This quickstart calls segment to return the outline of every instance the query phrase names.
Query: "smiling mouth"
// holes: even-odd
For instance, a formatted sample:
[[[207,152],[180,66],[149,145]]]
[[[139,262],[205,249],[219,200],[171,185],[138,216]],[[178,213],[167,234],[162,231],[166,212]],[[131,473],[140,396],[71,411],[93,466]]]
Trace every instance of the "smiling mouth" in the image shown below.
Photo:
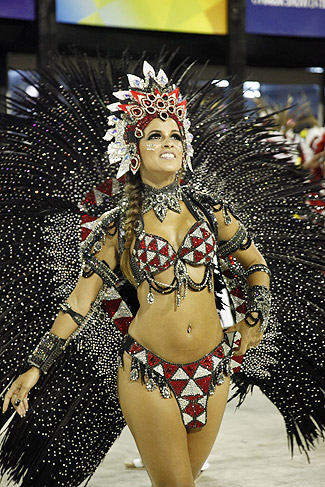
[[[177,158],[175,157],[177,156],[173,153],[169,152],[165,152],[161,154],[160,157],[164,159],[168,159],[169,160]]]

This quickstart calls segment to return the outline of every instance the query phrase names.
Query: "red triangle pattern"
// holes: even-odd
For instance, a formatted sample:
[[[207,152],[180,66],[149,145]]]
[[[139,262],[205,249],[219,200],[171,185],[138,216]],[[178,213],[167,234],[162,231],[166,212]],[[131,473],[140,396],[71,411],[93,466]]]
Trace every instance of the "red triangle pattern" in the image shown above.
[[[195,417],[203,413],[205,409],[204,408],[204,407],[196,402],[190,402],[190,404],[185,408],[185,412],[193,417]]]
[[[155,355],[151,354],[153,353],[148,352],[148,362],[150,366],[154,367],[156,365],[161,362],[161,359]]]
[[[243,290],[240,288],[233,288],[230,292],[230,294],[244,300],[245,298],[245,296]]]
[[[182,365],[184,366],[182,367],[190,377],[194,377],[193,376],[197,370],[198,364],[197,362],[186,365]]]
[[[112,179],[108,179],[101,183],[99,184],[96,189],[101,192],[110,196],[111,196],[112,190]]]
[[[205,255],[206,254],[204,254],[200,251],[195,251],[194,256],[195,263],[196,262],[198,262],[204,259]]]
[[[169,248],[167,243],[165,246],[160,249],[160,254],[167,257],[169,256]]]
[[[202,389],[204,393],[206,393],[208,392],[211,381],[212,375],[201,378],[195,380],[196,384]]]
[[[212,371],[212,358],[209,356],[200,360],[200,365],[205,368],[209,370],[210,371]]]
[[[157,240],[155,239],[153,239],[148,246],[148,250],[151,251],[157,252]]]
[[[82,241],[86,239],[91,232],[91,228],[90,230],[89,228],[82,226],[86,223],[92,222],[97,220],[97,217],[86,215],[88,214],[83,214],[82,216],[81,231],[81,235]]]
[[[111,318],[112,318],[118,309],[122,300],[121,298],[117,298],[119,299],[106,300],[103,302],[105,310],[106,310]]]
[[[115,319],[113,319],[113,321],[116,326],[120,331],[123,336],[127,333],[130,325],[134,318],[133,316],[128,316],[130,317],[123,317]]]
[[[192,244],[193,248],[196,248],[204,242],[205,241],[201,238],[197,237],[191,237]]]
[[[172,364],[164,362],[163,364],[164,368],[165,376],[167,380],[177,371],[178,367],[178,365],[176,364]]]
[[[188,429],[189,428],[200,428],[205,425],[201,422],[196,420],[191,421],[189,424],[187,424]]]
[[[241,305],[236,308],[236,311],[241,314],[246,314],[247,310],[246,302],[244,301]]]
[[[201,228],[201,232],[203,236],[204,240],[207,240],[211,235],[212,234],[205,229],[206,228]]]
[[[218,347],[213,353],[213,355],[214,355],[219,358],[223,358],[224,356],[224,352],[222,346]]]
[[[140,345],[136,343],[133,343],[129,350],[130,355],[131,354],[134,354],[138,352],[143,351],[143,347]]]
[[[181,392],[187,384],[188,382],[189,381],[185,379],[179,380],[172,380],[171,379],[170,384],[174,391],[176,396],[180,396]]]

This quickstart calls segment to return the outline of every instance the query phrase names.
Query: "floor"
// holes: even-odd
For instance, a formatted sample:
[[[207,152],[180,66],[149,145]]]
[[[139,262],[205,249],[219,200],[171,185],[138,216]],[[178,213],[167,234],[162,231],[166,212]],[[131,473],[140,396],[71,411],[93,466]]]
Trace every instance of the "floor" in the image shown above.
[[[296,452],[293,460],[287,447],[286,435],[282,418],[276,409],[257,389],[252,396],[248,397],[240,409],[236,411],[235,404],[229,403],[226,411],[221,430],[209,459],[210,466],[197,481],[196,486],[201,487],[228,487],[232,485],[239,487],[257,486],[262,487],[325,487],[325,443],[321,443],[317,449],[310,453],[310,465],[305,456]],[[127,487],[151,487],[145,471],[132,471],[124,468],[124,461],[129,461],[138,456],[137,449],[129,432],[126,428],[120,438],[114,445],[104,461],[91,480],[88,487],[108,487],[112,486]]]
[[[227,407],[222,427],[209,459],[210,466],[196,482],[197,487],[228,487],[232,485],[239,487],[325,487],[325,443],[320,443],[318,448],[310,453],[310,464],[307,460],[306,456],[297,452],[292,460],[287,447],[286,436],[282,419],[276,409],[257,389],[252,396],[248,397],[243,405],[239,410],[235,410],[235,404],[231,403]],[[138,456],[137,449],[129,432],[126,428],[114,445],[88,485],[88,487],[150,487],[150,483],[144,470],[129,470],[124,467],[124,461],[130,461]],[[3,481],[0,486],[3,487],[7,484]]]

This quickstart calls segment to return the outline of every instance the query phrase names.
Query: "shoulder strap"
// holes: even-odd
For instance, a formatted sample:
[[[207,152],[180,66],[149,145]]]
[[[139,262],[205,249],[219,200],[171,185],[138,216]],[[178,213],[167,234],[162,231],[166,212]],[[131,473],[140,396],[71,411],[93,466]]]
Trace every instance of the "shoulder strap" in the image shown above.
[[[197,210],[197,209],[201,210],[207,219],[216,237],[218,234],[218,223],[213,212],[212,206],[216,203],[210,195],[203,193],[196,192],[193,188],[189,187],[185,187],[181,189],[183,193],[183,198],[186,204],[190,207]]]

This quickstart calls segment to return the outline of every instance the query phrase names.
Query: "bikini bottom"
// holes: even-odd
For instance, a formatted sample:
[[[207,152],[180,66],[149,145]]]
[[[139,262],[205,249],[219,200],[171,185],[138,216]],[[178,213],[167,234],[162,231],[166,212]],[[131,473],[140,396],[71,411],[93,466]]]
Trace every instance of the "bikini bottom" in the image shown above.
[[[230,363],[232,348],[229,343],[227,335],[213,350],[197,361],[183,364],[168,362],[135,341],[128,333],[123,339],[119,362],[119,366],[123,367],[123,352],[127,352],[131,357],[130,381],[136,381],[141,378],[149,392],[159,388],[163,398],[170,398],[173,392],[180,409],[182,420],[186,428],[202,428],[207,422],[207,409],[208,397],[213,394],[217,385],[221,385],[227,376],[231,374]]]

